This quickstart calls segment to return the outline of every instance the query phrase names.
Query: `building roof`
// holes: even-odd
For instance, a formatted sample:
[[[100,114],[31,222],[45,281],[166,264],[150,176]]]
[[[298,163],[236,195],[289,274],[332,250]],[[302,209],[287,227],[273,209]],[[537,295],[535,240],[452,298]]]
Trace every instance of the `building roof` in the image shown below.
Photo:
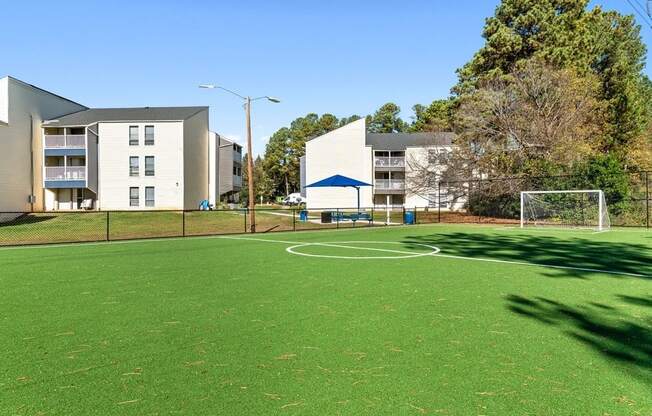
[[[367,133],[366,138],[366,144],[378,150],[404,150],[408,147],[423,146],[439,146],[452,145],[455,135],[453,132],[443,132],[439,133]]]
[[[85,106],[84,105],[62,96],[29,83],[8,75],[7,77],[8,79],[34,89],[48,94],[58,98],[80,106],[85,108],[89,108]]]
[[[103,108],[89,109],[73,113],[54,120],[48,120],[43,123],[45,127],[86,126],[98,122],[106,122],[169,121],[182,121],[187,119],[202,111],[206,110],[209,108],[202,106],[200,107],[150,107],[128,108]]]

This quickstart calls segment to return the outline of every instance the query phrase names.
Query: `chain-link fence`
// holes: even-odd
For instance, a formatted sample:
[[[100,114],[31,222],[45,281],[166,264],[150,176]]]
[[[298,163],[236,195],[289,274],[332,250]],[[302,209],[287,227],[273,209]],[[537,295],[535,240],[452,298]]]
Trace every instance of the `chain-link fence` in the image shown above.
[[[250,213],[247,208],[240,209],[176,211],[172,210],[124,211],[85,211],[17,212],[0,212],[0,246],[41,244],[108,241],[155,238],[221,235],[250,233]],[[368,227],[402,225],[407,211],[401,207],[380,208],[367,208],[306,209],[294,208],[255,208],[256,233]]]
[[[406,208],[399,206],[381,206],[358,208],[305,209],[297,208],[255,208],[256,233],[391,226],[407,224],[470,223],[518,224],[520,220],[520,192],[525,191],[595,189],[603,189],[612,226],[643,227],[651,228],[652,178],[649,172],[640,172],[621,180],[606,181],[574,176],[566,176],[539,178],[510,178],[448,182],[439,183],[435,199],[428,207]],[[240,234],[250,232],[250,211],[245,208],[202,211],[128,211],[20,212],[0,212],[0,246],[105,241],[154,238]]]

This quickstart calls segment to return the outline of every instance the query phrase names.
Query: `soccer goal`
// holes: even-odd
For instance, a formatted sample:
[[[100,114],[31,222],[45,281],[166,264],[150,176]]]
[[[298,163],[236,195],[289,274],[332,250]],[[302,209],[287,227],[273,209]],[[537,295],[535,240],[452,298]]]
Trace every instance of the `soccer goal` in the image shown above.
[[[601,231],[610,229],[610,220],[603,190],[571,190],[569,191],[525,191],[520,193],[520,222],[521,228],[528,226],[547,226],[558,227],[589,228]]]

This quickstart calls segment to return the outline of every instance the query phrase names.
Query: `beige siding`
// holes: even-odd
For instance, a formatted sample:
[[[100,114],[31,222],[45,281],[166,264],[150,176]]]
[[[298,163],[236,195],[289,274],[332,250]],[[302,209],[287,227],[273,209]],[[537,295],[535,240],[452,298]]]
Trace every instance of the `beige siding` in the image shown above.
[[[183,157],[184,147],[184,122],[135,122],[133,123],[99,123],[98,163],[99,167],[99,208],[105,210],[183,209],[184,181]],[[151,146],[144,146],[144,129],[145,125],[153,125],[155,130],[155,144]],[[155,186],[155,207],[145,207],[145,186]],[[140,207],[129,207],[129,187],[139,187]],[[129,176],[129,156],[139,156],[139,177]],[[155,176],[151,177],[145,176],[145,156],[155,156]],[[129,128],[132,124],[139,127],[139,146],[129,146]]]
[[[208,186],[209,164],[208,111],[203,110],[183,122],[183,143],[184,187],[184,209],[196,209],[201,201],[209,198]]]
[[[372,150],[365,144],[366,132],[365,120],[361,119],[310,141],[306,142],[306,183],[310,184],[336,174],[342,175],[372,184]],[[356,190],[352,188],[307,188],[306,192],[308,208],[348,208],[355,207],[357,202]],[[362,187],[360,193],[360,202],[362,207],[369,207],[373,205],[371,187]]]
[[[43,120],[51,119],[86,108],[77,104],[9,77],[0,80],[0,102],[7,102],[4,106],[0,103],[0,118],[6,119],[7,125],[0,125],[0,196],[0,211],[27,211],[31,209],[28,199],[33,187],[36,198],[34,210],[44,210],[44,194],[42,186],[42,136],[41,124]]]

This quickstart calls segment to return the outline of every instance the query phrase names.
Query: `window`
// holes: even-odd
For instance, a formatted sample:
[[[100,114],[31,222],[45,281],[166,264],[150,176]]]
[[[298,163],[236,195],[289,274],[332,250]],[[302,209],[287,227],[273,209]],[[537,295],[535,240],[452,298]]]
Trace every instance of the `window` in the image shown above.
[[[429,207],[433,207],[448,208],[448,196],[447,191],[443,190],[441,192],[441,200],[440,197],[437,193],[433,193],[428,195],[429,205]]]
[[[154,176],[155,174],[155,161],[154,156],[145,156],[145,176]]]
[[[233,169],[233,175],[236,176],[237,176],[237,167],[234,166]]]
[[[129,129],[129,145],[131,146],[135,146],[139,144],[138,130],[138,126],[130,126]]]
[[[129,176],[139,176],[139,157],[135,156],[131,156],[130,158],[129,156]]]
[[[154,126],[145,126],[145,145],[154,145]]]
[[[137,187],[130,187],[129,190],[129,199],[130,197],[129,205],[132,207],[138,207],[139,205],[139,188]]]
[[[429,164],[443,165],[447,164],[449,158],[448,151],[443,149],[440,150],[432,149],[428,151],[428,158]]]
[[[148,207],[154,207],[155,205],[155,188],[153,187],[145,187],[145,206]]]

